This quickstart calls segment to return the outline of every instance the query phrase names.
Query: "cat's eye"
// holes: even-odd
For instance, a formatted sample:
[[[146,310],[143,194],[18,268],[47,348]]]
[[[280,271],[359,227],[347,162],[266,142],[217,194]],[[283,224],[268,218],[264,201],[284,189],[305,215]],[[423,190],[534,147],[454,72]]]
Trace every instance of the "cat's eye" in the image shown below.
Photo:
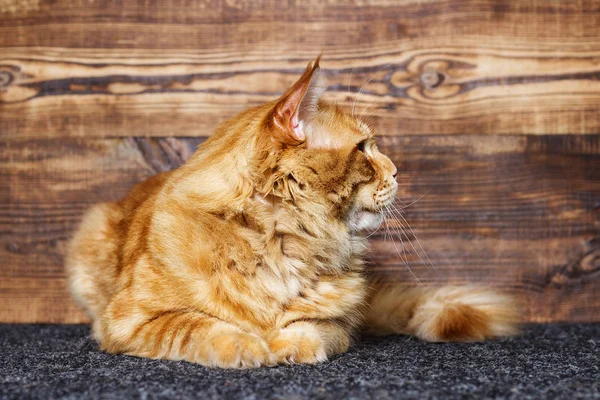
[[[366,151],[365,150],[366,144],[367,144],[367,140],[363,140],[357,144],[357,149],[362,152]]]

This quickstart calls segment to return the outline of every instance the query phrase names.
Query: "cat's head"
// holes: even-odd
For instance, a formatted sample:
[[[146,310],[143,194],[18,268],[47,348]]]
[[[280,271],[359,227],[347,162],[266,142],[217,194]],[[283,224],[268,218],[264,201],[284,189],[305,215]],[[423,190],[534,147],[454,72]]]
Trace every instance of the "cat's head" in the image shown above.
[[[394,201],[397,185],[395,178],[397,169],[388,157],[379,152],[374,137],[374,132],[366,123],[345,113],[337,107],[319,100],[326,88],[326,81],[317,59],[314,63],[310,64],[297,82],[272,104],[262,124],[262,130],[277,149],[275,156],[265,163],[263,171],[271,177],[268,181],[269,191],[279,196],[320,202],[335,210],[347,223],[353,231],[377,228],[382,221],[384,208]]]

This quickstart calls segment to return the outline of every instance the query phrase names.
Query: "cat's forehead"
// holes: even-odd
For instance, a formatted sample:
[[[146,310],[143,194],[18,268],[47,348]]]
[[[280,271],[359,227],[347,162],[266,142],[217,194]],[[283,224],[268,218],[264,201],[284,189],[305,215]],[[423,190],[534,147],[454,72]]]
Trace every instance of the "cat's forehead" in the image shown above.
[[[332,107],[324,107],[320,111],[317,117],[310,126],[310,131],[307,137],[307,146],[315,148],[325,148],[334,149],[354,145],[360,141],[373,136],[372,129],[364,122],[351,116],[336,108]]]

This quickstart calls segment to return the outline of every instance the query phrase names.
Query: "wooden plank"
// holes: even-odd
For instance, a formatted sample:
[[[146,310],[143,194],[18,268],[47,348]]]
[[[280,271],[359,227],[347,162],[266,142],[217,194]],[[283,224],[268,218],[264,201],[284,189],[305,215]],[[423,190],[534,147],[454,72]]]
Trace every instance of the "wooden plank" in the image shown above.
[[[446,137],[417,135],[405,137],[378,137],[381,150],[389,155],[400,169],[398,205],[414,229],[403,237],[403,243],[393,244],[384,230],[372,236],[372,268],[389,279],[411,284],[418,284],[409,267],[422,284],[461,283],[476,282],[496,286],[514,293],[524,301],[523,313],[529,321],[600,321],[600,193],[600,135],[578,136],[505,136],[467,135]],[[0,273],[0,322],[80,322],[86,319],[72,304],[66,292],[62,263],[66,243],[84,210],[94,202],[114,200],[124,195],[131,186],[157,172],[174,168],[186,160],[203,138],[141,138],[84,140],[73,138],[64,140],[26,139],[0,142],[0,258],[4,261]],[[399,235],[399,223],[390,218],[388,222],[392,234]],[[434,266],[429,266],[421,245]]]
[[[286,3],[284,8],[278,0],[187,2],[176,0],[131,0],[126,2],[67,0],[55,0],[51,3],[29,0],[13,6],[11,10],[0,8],[3,19],[0,41],[0,46],[47,46],[70,47],[171,49],[175,47],[192,50],[213,48],[215,53],[232,49],[239,51],[259,51],[280,43],[302,49],[312,48],[315,44],[340,45],[352,48],[358,43],[366,44],[373,39],[387,39],[412,38],[420,36],[442,36],[450,33],[492,36],[492,27],[497,34],[497,39],[506,43],[505,35],[525,38],[538,37],[549,42],[576,36],[583,42],[593,43],[598,34],[597,25],[600,6],[597,0],[584,0],[576,2],[558,2],[514,0],[510,2],[487,0],[427,0],[423,1],[401,0],[344,0],[325,2],[314,0]],[[114,28],[109,32],[99,30],[108,25]],[[262,45],[262,48],[248,48],[249,44]],[[519,46],[519,42],[507,45]],[[160,31],[161,27],[171,28]]]
[[[296,2],[283,8],[276,1],[185,3],[176,0],[158,1],[97,2],[81,4],[74,0],[59,0],[49,3],[33,0],[0,7],[0,132],[3,137],[68,137],[187,136],[210,135],[217,123],[248,107],[276,97],[297,77],[308,60],[324,50],[324,63],[330,78],[330,99],[366,118],[384,134],[591,134],[600,132],[600,20],[600,3],[595,0],[564,2],[473,0],[383,1]]]
[[[3,277],[0,283],[0,321],[14,323],[84,323],[89,322],[87,317],[70,299],[67,294],[67,286],[65,277],[57,278],[29,277],[7,278]]]

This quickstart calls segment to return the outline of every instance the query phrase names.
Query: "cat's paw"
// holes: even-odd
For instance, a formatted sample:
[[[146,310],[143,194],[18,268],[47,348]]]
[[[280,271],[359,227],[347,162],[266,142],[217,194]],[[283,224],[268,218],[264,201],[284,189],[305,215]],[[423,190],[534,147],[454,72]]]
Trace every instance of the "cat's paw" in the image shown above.
[[[209,351],[208,357],[210,366],[225,368],[251,368],[275,365],[275,357],[271,354],[267,342],[258,336],[253,334],[241,332],[228,332],[213,336],[209,341]]]
[[[312,364],[325,361],[327,360],[327,355],[322,338],[315,326],[307,322],[297,322],[272,334],[269,340],[269,347],[276,359],[276,363],[290,364],[294,363],[301,364]]]

